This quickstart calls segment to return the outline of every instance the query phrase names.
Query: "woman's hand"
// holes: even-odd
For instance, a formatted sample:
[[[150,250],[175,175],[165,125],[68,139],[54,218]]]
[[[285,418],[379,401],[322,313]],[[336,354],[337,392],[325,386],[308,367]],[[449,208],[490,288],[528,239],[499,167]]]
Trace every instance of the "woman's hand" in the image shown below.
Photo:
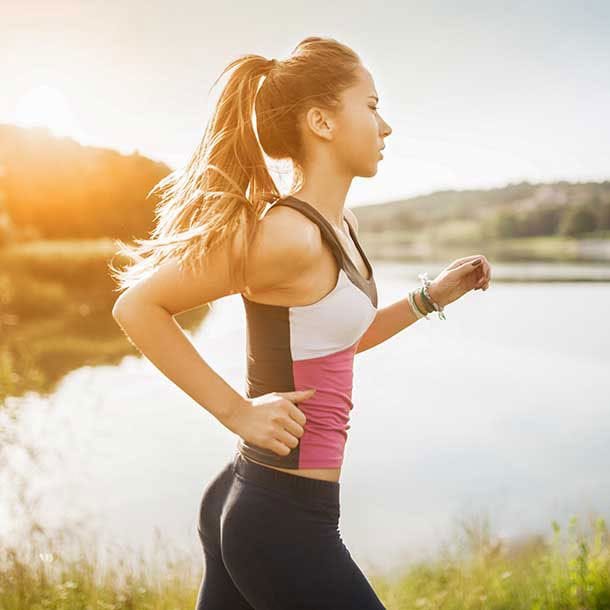
[[[487,290],[491,277],[491,269],[488,261],[484,255],[473,255],[455,260],[434,279],[429,287],[430,297],[442,307],[456,300],[472,289],[478,289]],[[480,263],[473,265],[472,263],[480,259]]]
[[[226,426],[248,443],[271,450],[281,456],[287,456],[299,443],[299,439],[303,435],[306,418],[303,412],[297,408],[296,403],[309,398],[315,393],[315,387],[310,389],[287,392],[271,392],[255,398],[246,398],[244,404],[236,412]]]

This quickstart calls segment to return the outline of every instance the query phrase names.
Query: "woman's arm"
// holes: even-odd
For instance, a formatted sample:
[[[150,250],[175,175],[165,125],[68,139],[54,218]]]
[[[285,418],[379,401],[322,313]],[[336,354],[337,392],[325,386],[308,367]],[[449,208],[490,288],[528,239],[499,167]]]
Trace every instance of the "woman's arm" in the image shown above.
[[[243,287],[232,284],[228,272],[228,256],[240,256],[227,240],[223,245],[206,256],[199,271],[179,267],[176,261],[169,261],[163,264],[150,276],[125,291],[117,300],[112,311],[113,316],[132,344],[174,383],[234,433],[234,417],[245,405],[246,399],[232,387],[207,364],[174,318],[178,314],[231,294],[243,292]],[[296,261],[311,264],[307,257],[308,245],[304,245],[284,228],[265,222],[267,229],[258,231],[251,248],[249,260],[257,271],[248,278],[248,286],[281,284],[285,278],[301,271]]]
[[[407,297],[390,305],[383,308],[379,309],[373,321],[358,343],[356,353],[369,349],[383,342],[418,320],[411,310]],[[358,237],[358,220],[352,210],[346,207],[344,212]],[[420,311],[426,311],[419,294],[415,294],[415,299]]]
[[[385,307],[379,309],[373,321],[360,340],[357,347],[356,353],[364,351],[378,345],[412,324],[417,320],[411,309],[406,296],[405,298]],[[421,312],[426,310],[419,294],[415,294],[414,297]]]
[[[235,390],[205,362],[181,327],[174,318],[173,314],[160,304],[141,295],[132,295],[116,302],[113,312],[113,316],[132,344],[145,356],[167,377],[230,430],[230,417],[243,405],[244,397]],[[161,272],[167,276],[181,277],[172,264],[164,266]]]

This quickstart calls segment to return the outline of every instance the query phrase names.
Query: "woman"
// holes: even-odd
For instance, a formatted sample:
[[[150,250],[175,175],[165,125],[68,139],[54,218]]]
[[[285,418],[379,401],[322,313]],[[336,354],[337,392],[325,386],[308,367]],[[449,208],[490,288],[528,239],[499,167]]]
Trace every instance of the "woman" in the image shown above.
[[[379,115],[373,78],[354,51],[335,40],[312,37],[303,40],[286,60],[277,61],[250,54],[231,63],[220,76],[234,68],[198,148],[184,171],[158,183],[163,192],[152,237],[133,248],[122,246],[137,262],[116,274],[125,291],[117,300],[112,313],[129,338],[164,374],[239,437],[236,455],[203,490],[198,528],[206,568],[197,600],[197,609],[379,609],[384,607],[343,543],[338,529],[340,474],[350,417],[353,355],[379,344],[434,310],[442,317],[442,308],[472,289],[488,289],[491,268],[483,255],[457,259],[436,278],[395,303],[378,310],[374,272],[358,241],[356,217],[344,204],[353,177],[374,177],[390,127]],[[241,294],[247,319],[247,390],[242,396],[209,367],[174,320],[172,316],[230,294]],[[291,159],[296,176],[290,195],[281,197],[267,169],[262,150],[272,159]]]

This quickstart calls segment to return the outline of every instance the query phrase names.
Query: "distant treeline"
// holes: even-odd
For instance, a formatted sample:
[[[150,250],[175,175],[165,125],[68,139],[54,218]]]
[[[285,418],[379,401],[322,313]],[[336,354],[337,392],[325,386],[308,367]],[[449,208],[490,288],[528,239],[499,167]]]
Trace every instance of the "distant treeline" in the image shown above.
[[[84,146],[69,138],[60,138],[43,128],[25,128],[0,124],[0,244],[13,240],[33,238],[52,239],[109,237],[130,240],[135,236],[144,238],[152,228],[157,195],[147,196],[151,188],[172,170],[166,165],[149,159],[137,153],[125,155],[110,149]],[[486,190],[441,191],[417,197],[355,208],[362,231],[376,233],[419,230],[456,221],[476,225],[479,236],[491,239],[553,235],[576,236],[593,232],[610,230],[610,182],[571,183],[564,181],[550,184],[532,184],[524,182]]]
[[[596,231],[610,230],[610,200],[603,200],[601,193],[593,193],[590,198],[582,202],[569,205],[547,205],[532,209],[520,210],[503,210],[497,213],[489,225],[491,235],[502,238],[552,235],[575,236]]]
[[[525,182],[487,190],[442,191],[412,198],[356,208],[360,226],[364,231],[375,232],[421,229],[451,221],[476,221],[481,230],[481,234],[488,238],[503,238],[556,235],[573,236],[598,231],[610,231],[610,181],[583,183],[562,182],[547,184],[532,184]]]
[[[145,198],[152,187],[172,170],[165,164],[153,161],[137,153],[125,155],[110,149],[84,146],[69,138],[56,137],[45,128],[22,128],[10,125],[0,125],[0,243],[23,237],[47,239],[115,237],[129,240],[134,236],[145,237],[153,222],[154,206],[158,199],[155,195]]]

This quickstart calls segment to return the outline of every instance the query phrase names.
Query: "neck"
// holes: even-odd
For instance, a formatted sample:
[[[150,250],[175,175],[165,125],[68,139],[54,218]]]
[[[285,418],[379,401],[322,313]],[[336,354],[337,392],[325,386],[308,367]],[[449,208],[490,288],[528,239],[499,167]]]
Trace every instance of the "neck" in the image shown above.
[[[329,222],[337,228],[344,230],[343,224],[345,201],[353,176],[340,172],[338,168],[331,167],[332,159],[328,158],[325,163],[310,164],[310,166],[303,168],[303,187],[297,192],[292,193],[295,197],[304,201],[315,207]]]
[[[337,200],[333,201],[329,199],[327,195],[315,196],[317,195],[309,193],[304,189],[300,191],[292,193],[293,196],[309,204],[318,210],[333,227],[342,231],[344,230],[343,220],[344,216],[344,200]]]

